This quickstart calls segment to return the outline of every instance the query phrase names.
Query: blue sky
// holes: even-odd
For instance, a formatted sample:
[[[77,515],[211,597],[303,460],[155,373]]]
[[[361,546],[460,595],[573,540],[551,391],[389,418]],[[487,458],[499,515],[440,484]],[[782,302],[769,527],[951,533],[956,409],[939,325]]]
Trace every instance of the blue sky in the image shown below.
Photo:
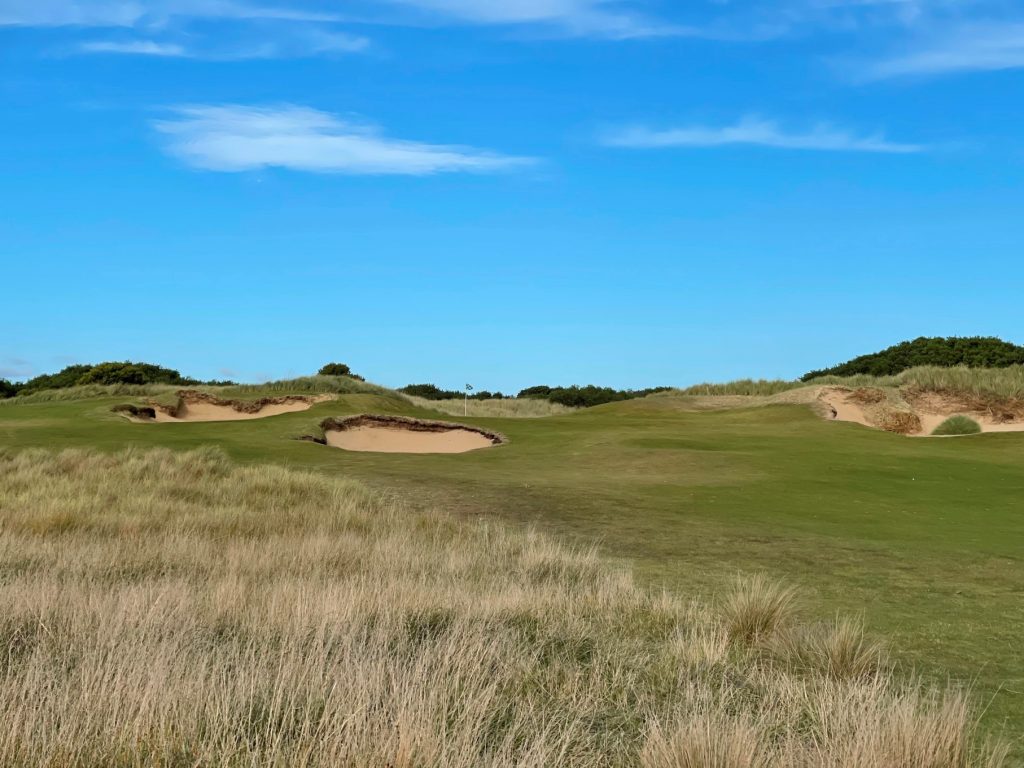
[[[1023,343],[1024,229],[1024,7],[996,0],[816,0],[651,2],[622,0],[374,0],[318,3],[289,0],[0,0],[0,298],[4,306],[0,377],[22,378],[77,362],[141,358],[197,376],[254,380],[307,373],[335,359],[388,386],[423,381],[509,391],[537,383],[596,383],[631,388],[743,377],[789,377],[918,335],[997,335]]]

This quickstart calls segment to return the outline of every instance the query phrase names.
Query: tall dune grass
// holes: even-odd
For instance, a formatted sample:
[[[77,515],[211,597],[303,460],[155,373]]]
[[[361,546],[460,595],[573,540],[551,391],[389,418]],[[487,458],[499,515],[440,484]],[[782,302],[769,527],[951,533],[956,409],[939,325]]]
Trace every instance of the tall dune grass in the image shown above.
[[[1024,399],[1024,366],[1016,365],[1003,368],[984,369],[961,367],[946,368],[930,366],[912,368],[892,376],[875,376],[861,375],[849,377],[823,377],[808,381],[809,385],[841,385],[855,387],[865,386],[888,387],[913,387],[927,391],[972,395],[983,398],[990,397]]]
[[[516,418],[535,418],[572,413],[577,410],[560,404],[536,398],[513,398],[478,400],[449,399],[441,400],[432,400],[409,395],[402,396],[417,407],[436,411],[447,415],[462,416]]]
[[[178,391],[186,389],[210,393],[226,398],[253,398],[270,395],[293,394],[365,394],[396,395],[392,390],[345,376],[322,376],[318,375],[256,384],[243,384],[227,386],[213,386],[203,385],[189,386],[158,384],[134,385],[125,384],[103,385],[85,385],[58,389],[42,390],[34,393],[1,400],[0,405],[37,402],[67,401],[119,396],[140,398],[149,397],[172,400]]]
[[[672,394],[699,396],[769,396],[807,386],[833,386],[898,388],[911,387],[926,391],[990,398],[1024,399],[1024,366],[1016,365],[1004,368],[986,369],[959,367],[947,368],[932,366],[915,367],[891,376],[858,375],[854,376],[822,376],[806,382],[778,380],[755,380],[747,379],[715,384],[700,384],[677,390],[672,390]]]
[[[26,403],[68,401],[117,396],[132,397],[156,397],[171,394],[183,388],[179,386],[162,384],[147,384],[139,385],[123,384],[107,385],[92,384],[65,388],[43,390],[6,399],[0,399],[0,407]],[[207,387],[202,387],[198,389],[209,390],[214,389]]]
[[[290,379],[254,384],[241,384],[220,388],[216,391],[220,396],[228,398],[237,397],[295,393],[324,394],[328,393],[341,394],[366,394],[395,395],[394,391],[387,388],[347,376],[315,375]]]
[[[824,642],[804,649],[799,618],[788,596],[761,581],[740,583],[718,608],[639,588],[626,571],[612,569],[593,553],[567,550],[543,537],[406,509],[354,482],[268,466],[235,466],[214,450],[181,453],[158,450],[108,456],[86,451],[0,453],[0,737],[0,766],[332,766],[412,768],[756,766],[894,768],[959,768],[1002,765],[1001,750],[978,742],[970,702],[960,690],[935,691],[896,679],[883,664],[860,664],[857,676],[832,675]],[[774,652],[784,631],[786,653]]]
[[[753,379],[743,379],[722,383],[703,383],[672,391],[671,393],[694,396],[723,396],[730,395],[753,396],[768,396],[805,386],[802,382],[797,381]]]

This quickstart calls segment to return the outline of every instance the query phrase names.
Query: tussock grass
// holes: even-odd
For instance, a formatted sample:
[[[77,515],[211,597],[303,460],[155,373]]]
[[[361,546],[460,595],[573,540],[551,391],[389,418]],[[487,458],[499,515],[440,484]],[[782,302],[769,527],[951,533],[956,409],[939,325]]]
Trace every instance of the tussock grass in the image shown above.
[[[409,395],[401,395],[408,401],[418,407],[435,411],[448,415],[459,416],[515,418],[535,418],[572,413],[579,410],[538,398],[512,398],[477,400],[469,399],[467,415],[467,403],[462,399],[431,400]]]
[[[722,396],[729,395],[752,396],[768,396],[806,386],[803,382],[797,381],[753,379],[743,379],[730,382],[720,383],[703,383],[671,391],[674,394],[697,396]]]
[[[792,623],[795,615],[795,590],[770,581],[761,573],[750,577],[738,579],[722,610],[727,632],[731,640],[750,645],[771,636]]]
[[[0,406],[22,403],[68,401],[117,396],[142,398],[147,397],[172,402],[178,391],[185,389],[212,394],[225,398],[235,398],[242,399],[285,394],[367,394],[396,395],[392,390],[345,376],[318,376],[313,376],[255,384],[245,384],[226,386],[214,386],[202,385],[190,386],[159,384],[135,385],[122,384],[108,385],[87,385],[38,391],[34,393],[0,400]]]
[[[393,390],[354,378],[346,376],[316,375],[276,381],[257,384],[241,384],[215,389],[218,395],[226,398],[270,394],[367,394],[390,395],[396,394]]]
[[[1004,368],[987,369],[960,367],[948,368],[929,366],[911,368],[896,375],[879,377],[864,375],[845,377],[830,376],[817,378],[806,383],[813,385],[838,385],[852,387],[912,387],[920,390],[963,395],[971,395],[982,398],[1024,399],[1024,366],[1014,365]]]
[[[154,384],[131,385],[127,384],[103,385],[92,384],[65,388],[44,390],[7,399],[0,399],[0,407],[26,403],[70,401],[104,397],[124,396],[129,397],[154,397],[170,395],[183,388],[177,385]],[[198,387],[204,391],[216,389],[208,387]]]
[[[359,484],[272,466],[235,466],[216,450],[127,452],[114,456],[74,450],[60,453],[0,451],[0,723],[0,765],[9,766],[338,766],[399,768],[517,766],[761,767],[958,768],[1002,765],[1004,754],[975,740],[974,713],[964,693],[900,681],[885,669],[871,675],[826,673],[841,659],[860,659],[857,637],[822,641],[827,662],[778,663],[764,650],[782,633],[800,629],[791,591],[758,577],[742,580],[719,608],[645,590],[590,552],[568,550],[539,535],[406,510]]]
[[[982,368],[923,366],[912,368],[895,375],[887,376],[858,375],[852,376],[821,376],[808,381],[764,380],[746,379],[723,383],[705,383],[671,391],[671,394],[699,396],[769,396],[808,386],[841,386],[851,388],[911,388],[923,391],[973,396],[980,398],[1024,399],[1024,366],[1015,365],[1003,368],[986,369]]]
[[[975,420],[963,415],[954,415],[945,420],[932,431],[932,435],[937,436],[954,436],[976,434],[980,433],[982,430],[980,426]]]

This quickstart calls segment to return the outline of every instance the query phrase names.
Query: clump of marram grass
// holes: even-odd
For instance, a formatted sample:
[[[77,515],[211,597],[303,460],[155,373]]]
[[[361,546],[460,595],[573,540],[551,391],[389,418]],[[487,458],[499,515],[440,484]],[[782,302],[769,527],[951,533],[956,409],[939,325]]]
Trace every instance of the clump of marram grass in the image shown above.
[[[477,417],[522,418],[535,418],[573,413],[579,410],[561,404],[538,398],[509,398],[478,400],[450,399],[432,400],[402,393],[402,397],[418,407],[439,412],[447,415]]]
[[[953,436],[977,434],[982,431],[980,426],[976,421],[965,415],[954,415],[945,420],[934,429],[931,434],[934,436]]]
[[[771,581],[762,573],[738,578],[732,591],[727,597],[722,609],[726,630],[731,640],[749,645],[764,639],[793,622],[795,615],[795,589]]]
[[[867,636],[862,622],[846,617],[841,617],[828,624],[804,624],[786,627],[766,638],[763,645],[768,656],[795,669],[801,669],[823,677],[841,680],[867,679],[885,673],[889,670],[887,649],[879,640]]]
[[[405,508],[355,482],[271,466],[236,466],[216,450],[127,452],[112,456],[77,450],[58,453],[0,451],[0,723],[0,766],[331,766],[413,768],[626,768],[762,768],[998,768],[1006,759],[1001,747],[981,744],[969,699],[957,689],[938,691],[871,665],[858,629],[841,624],[819,636],[799,622],[792,592],[760,576],[745,579],[719,608],[648,590],[592,553],[569,550],[542,536]],[[772,654],[788,636],[793,649],[788,662]]]

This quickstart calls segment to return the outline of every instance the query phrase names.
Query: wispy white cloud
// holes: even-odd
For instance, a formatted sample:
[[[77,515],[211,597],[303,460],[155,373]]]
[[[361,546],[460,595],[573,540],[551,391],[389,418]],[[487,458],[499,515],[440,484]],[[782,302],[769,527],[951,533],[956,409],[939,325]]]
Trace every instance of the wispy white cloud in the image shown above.
[[[372,43],[366,37],[303,27],[281,32],[272,38],[257,38],[246,41],[215,42],[199,41],[188,47],[180,44],[145,40],[98,40],[81,43],[75,50],[81,53],[155,56],[160,57],[185,57],[218,61],[236,61],[252,59],[293,58],[334,54],[348,54],[366,51]]]
[[[381,0],[384,4],[415,11],[430,19],[477,25],[526,25],[543,27],[576,36],[590,36],[621,39],[662,36],[685,36],[701,34],[697,29],[645,16],[636,10],[636,4],[625,0],[502,0],[498,2],[483,2],[479,0]]]
[[[144,17],[145,9],[141,3],[123,0],[0,0],[0,26],[88,26],[121,27],[132,26]]]
[[[0,26],[72,26],[95,27],[131,27],[141,23],[159,24],[175,18],[256,20],[261,19],[313,22],[335,22],[343,20],[340,15],[311,9],[300,4],[284,2],[280,5],[267,5],[249,0],[150,0],[143,2],[132,0],[0,0]]]
[[[98,40],[86,40],[63,50],[68,52],[204,58],[214,60],[314,56],[365,51],[370,47],[369,38],[340,29],[343,17],[304,4],[282,0],[279,5],[264,4],[261,0],[152,0],[144,3],[131,0],[0,0],[0,26],[67,27],[108,31],[116,36],[132,30],[138,38],[105,37]],[[229,28],[211,32],[210,22],[230,24]]]
[[[256,107],[237,105],[198,105],[175,108],[173,118],[155,121],[154,127],[167,137],[167,150],[194,168],[236,173],[273,167],[310,172],[367,175],[426,175],[444,172],[495,172],[523,167],[534,162],[531,158],[509,156],[467,147],[433,144],[389,138],[375,128],[341,119],[328,113],[300,106]]]
[[[134,40],[132,41],[89,41],[81,44],[77,49],[85,53],[142,55],[164,57],[181,57],[189,54],[184,47],[176,44],[162,43],[149,40]]]
[[[776,122],[755,117],[747,117],[732,125],[717,127],[691,126],[657,130],[640,126],[629,127],[606,133],[600,139],[602,144],[612,147],[643,149],[683,147],[719,147],[733,145],[749,145],[794,150],[846,152],[895,153],[901,154],[921,152],[927,148],[921,145],[891,142],[881,134],[860,135],[825,124],[820,124],[807,131],[786,131]]]
[[[963,24],[934,34],[928,39],[904,46],[898,54],[873,62],[855,66],[855,75],[860,79],[872,80],[915,75],[934,75],[961,72],[1002,70],[1024,68],[1024,22],[1005,23]]]

